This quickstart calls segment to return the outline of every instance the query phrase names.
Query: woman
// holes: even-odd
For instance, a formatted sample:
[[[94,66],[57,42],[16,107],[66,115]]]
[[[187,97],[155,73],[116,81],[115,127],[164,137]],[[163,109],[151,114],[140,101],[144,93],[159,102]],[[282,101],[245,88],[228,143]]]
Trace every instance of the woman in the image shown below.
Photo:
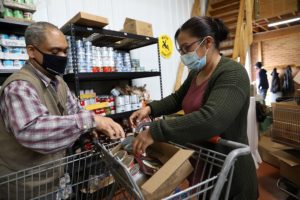
[[[181,117],[169,120],[164,120],[156,121],[151,124],[150,128],[139,134],[133,143],[133,148],[135,153],[141,153],[145,152],[146,148],[155,141],[170,141],[183,144],[189,142],[196,144],[218,135],[225,139],[247,144],[248,142],[246,131],[247,127],[247,115],[249,103],[250,85],[248,76],[244,67],[236,62],[220,55],[219,47],[219,43],[227,38],[228,30],[220,20],[207,17],[193,17],[184,23],[177,31],[175,35],[176,45],[181,57],[182,62],[190,69],[190,73],[181,87],[174,93],[159,101],[155,101],[151,103],[146,107],[134,112],[130,118],[131,125],[136,125],[140,121],[150,115],[154,117],[175,113],[183,108],[185,115]],[[234,176],[229,199],[236,199],[240,200],[245,199],[250,200],[258,198],[257,181],[255,167],[251,155],[240,157],[236,163]],[[226,151],[221,147],[215,147],[222,151]]]

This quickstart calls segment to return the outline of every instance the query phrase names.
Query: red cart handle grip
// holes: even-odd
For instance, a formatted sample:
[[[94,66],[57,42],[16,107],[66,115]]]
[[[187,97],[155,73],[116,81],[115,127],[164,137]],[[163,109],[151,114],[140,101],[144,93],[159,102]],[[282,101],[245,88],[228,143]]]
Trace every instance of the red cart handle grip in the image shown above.
[[[215,136],[211,138],[208,140],[208,141],[215,144],[218,144],[221,139],[221,137],[219,136]]]

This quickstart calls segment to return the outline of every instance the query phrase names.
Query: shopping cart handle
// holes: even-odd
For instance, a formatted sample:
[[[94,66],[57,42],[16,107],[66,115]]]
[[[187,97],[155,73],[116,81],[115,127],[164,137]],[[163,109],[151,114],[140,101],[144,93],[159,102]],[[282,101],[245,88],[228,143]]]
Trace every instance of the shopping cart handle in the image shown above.
[[[221,139],[221,137],[219,136],[215,136],[211,138],[208,140],[208,141],[214,144],[218,144]]]

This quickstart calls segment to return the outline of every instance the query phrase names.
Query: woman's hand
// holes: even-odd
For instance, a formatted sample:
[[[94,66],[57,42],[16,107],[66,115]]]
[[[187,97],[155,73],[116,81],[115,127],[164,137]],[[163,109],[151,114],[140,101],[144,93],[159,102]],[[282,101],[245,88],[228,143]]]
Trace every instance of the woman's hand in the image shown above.
[[[146,152],[147,147],[154,143],[154,141],[150,132],[150,129],[147,129],[138,134],[138,135],[133,142],[133,153],[136,154],[142,154]]]
[[[148,117],[151,113],[151,108],[148,106],[145,107],[140,109],[136,111],[130,116],[129,121],[130,119],[130,123],[133,127],[137,127],[137,126],[139,123],[140,122],[144,119]]]

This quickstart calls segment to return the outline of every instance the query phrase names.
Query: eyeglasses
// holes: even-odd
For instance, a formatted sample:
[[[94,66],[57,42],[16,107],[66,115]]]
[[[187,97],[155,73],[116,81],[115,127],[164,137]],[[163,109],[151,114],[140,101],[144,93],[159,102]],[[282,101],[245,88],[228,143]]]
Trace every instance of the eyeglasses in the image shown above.
[[[196,43],[199,42],[197,43],[201,42],[200,45],[201,45],[204,40],[203,39],[202,37],[201,39],[200,39],[189,44],[185,44],[180,47],[182,48],[179,48],[179,45],[177,41],[175,43],[176,48],[180,54],[185,54],[189,52],[190,52],[190,48]]]

